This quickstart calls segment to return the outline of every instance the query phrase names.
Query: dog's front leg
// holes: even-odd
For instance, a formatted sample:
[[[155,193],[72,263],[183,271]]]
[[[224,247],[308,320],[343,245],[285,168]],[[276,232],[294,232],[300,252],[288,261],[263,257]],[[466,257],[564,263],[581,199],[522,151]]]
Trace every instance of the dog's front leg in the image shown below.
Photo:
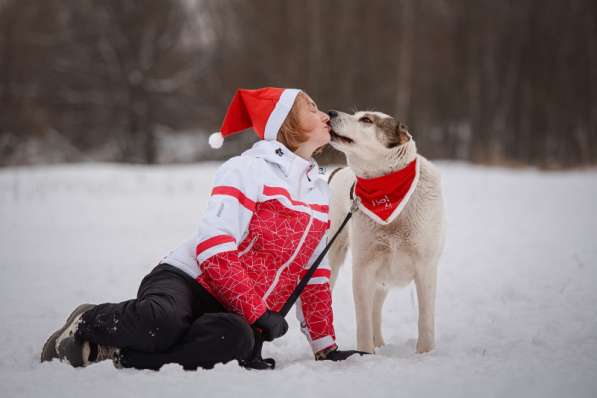
[[[364,258],[360,258],[353,262],[353,295],[355,304],[357,333],[357,350],[373,353],[374,349],[373,322],[373,311],[374,299],[376,288],[375,276],[379,265],[373,261],[368,261]]]
[[[374,295],[373,310],[373,333],[374,345],[376,348],[385,345],[382,332],[382,314],[383,306],[386,296],[387,298],[388,290],[378,287],[377,287]]]
[[[418,267],[416,272],[415,279],[419,310],[419,316],[418,323],[419,335],[416,348],[417,353],[423,353],[428,352],[435,348],[435,303],[437,276],[436,263],[430,262],[422,267]]]

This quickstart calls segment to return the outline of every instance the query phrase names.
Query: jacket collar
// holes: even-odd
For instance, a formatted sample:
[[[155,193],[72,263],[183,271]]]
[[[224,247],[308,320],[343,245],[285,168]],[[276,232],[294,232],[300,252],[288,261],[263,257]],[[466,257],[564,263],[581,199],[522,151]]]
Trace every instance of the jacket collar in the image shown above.
[[[242,155],[248,155],[263,159],[270,163],[276,164],[288,179],[299,178],[305,174],[309,180],[313,180],[317,175],[319,168],[317,163],[312,157],[308,160],[297,155],[277,140],[259,140],[251,148],[245,151]]]

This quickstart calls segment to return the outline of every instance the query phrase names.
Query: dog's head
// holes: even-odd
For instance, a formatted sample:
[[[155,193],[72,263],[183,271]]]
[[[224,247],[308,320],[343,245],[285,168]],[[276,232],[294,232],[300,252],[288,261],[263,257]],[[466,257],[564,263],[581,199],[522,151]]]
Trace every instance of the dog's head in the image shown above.
[[[395,118],[380,112],[357,111],[352,115],[337,111],[329,111],[331,131],[331,139],[330,144],[336,149],[345,153],[348,163],[358,175],[369,177],[378,174],[383,174],[388,171],[400,169],[413,160],[416,155],[416,147],[412,136],[405,125]]]

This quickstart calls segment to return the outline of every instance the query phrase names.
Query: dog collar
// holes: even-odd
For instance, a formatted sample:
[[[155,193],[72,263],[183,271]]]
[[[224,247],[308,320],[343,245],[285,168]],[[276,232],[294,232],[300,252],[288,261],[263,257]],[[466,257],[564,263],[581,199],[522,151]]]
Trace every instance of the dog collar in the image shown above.
[[[381,224],[388,224],[394,220],[400,213],[403,210],[415,189],[419,178],[419,163],[417,158],[416,158],[405,167],[392,173],[378,177],[368,179],[357,177],[357,181],[355,185],[354,192],[358,199],[359,209],[375,221]]]

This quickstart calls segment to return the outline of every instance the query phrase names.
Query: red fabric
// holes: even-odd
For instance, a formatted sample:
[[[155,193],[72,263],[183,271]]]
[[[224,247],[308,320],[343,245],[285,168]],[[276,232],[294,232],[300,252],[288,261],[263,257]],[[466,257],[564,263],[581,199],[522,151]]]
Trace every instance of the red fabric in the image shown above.
[[[235,94],[229,106],[220,130],[223,136],[228,136],[246,129],[252,127],[260,138],[263,139],[268,118],[274,109],[284,90],[283,88],[267,87],[254,90],[238,89]]]
[[[212,256],[201,264],[203,273],[197,280],[215,297],[228,308],[244,316],[250,324],[254,323],[266,310],[267,308],[260,295],[256,292],[254,281],[249,275],[243,264],[240,262],[236,251],[228,251]]]
[[[281,195],[287,198],[293,205],[298,206],[305,206],[310,208],[319,212],[328,213],[329,209],[328,205],[309,204],[299,201],[292,199],[288,191],[281,187],[277,187],[263,186],[263,195],[270,196]]]
[[[313,217],[308,232],[309,214],[284,207],[277,199],[256,203],[255,211],[248,228],[248,234],[235,251],[224,252],[211,256],[199,265],[202,273],[196,280],[229,309],[242,315],[252,324],[268,308],[273,311],[278,311],[288,299],[309,264],[309,260],[329,226],[328,222],[319,220]],[[303,314],[312,340],[327,336],[334,337],[332,305],[329,283],[307,285],[301,296]],[[282,268],[295,252],[305,231],[307,232],[304,242],[293,259],[286,268]],[[329,270],[317,269],[318,276],[329,276]],[[275,285],[268,297],[262,298],[275,282]],[[250,250],[239,256],[250,243],[253,242]],[[276,276],[279,269],[283,269],[276,282]]]
[[[396,208],[400,205],[411,188],[415,180],[417,171],[416,162],[416,158],[404,168],[390,174],[379,177],[368,179],[357,177],[355,189],[355,194],[359,197],[361,206],[363,206],[369,211],[385,221],[393,214]]]
[[[254,211],[255,207],[255,202],[247,197],[237,188],[230,186],[217,186],[212,189],[211,195],[224,195],[231,196],[235,198],[246,208],[251,211]]]
[[[312,278],[321,277],[325,277],[329,278],[331,275],[331,270],[325,269],[316,269],[312,276]],[[301,278],[308,272],[308,268],[301,273]]]
[[[212,247],[225,243],[231,242],[235,242],[234,237],[229,235],[218,235],[204,241],[197,245],[195,252],[197,256],[202,252]]]

